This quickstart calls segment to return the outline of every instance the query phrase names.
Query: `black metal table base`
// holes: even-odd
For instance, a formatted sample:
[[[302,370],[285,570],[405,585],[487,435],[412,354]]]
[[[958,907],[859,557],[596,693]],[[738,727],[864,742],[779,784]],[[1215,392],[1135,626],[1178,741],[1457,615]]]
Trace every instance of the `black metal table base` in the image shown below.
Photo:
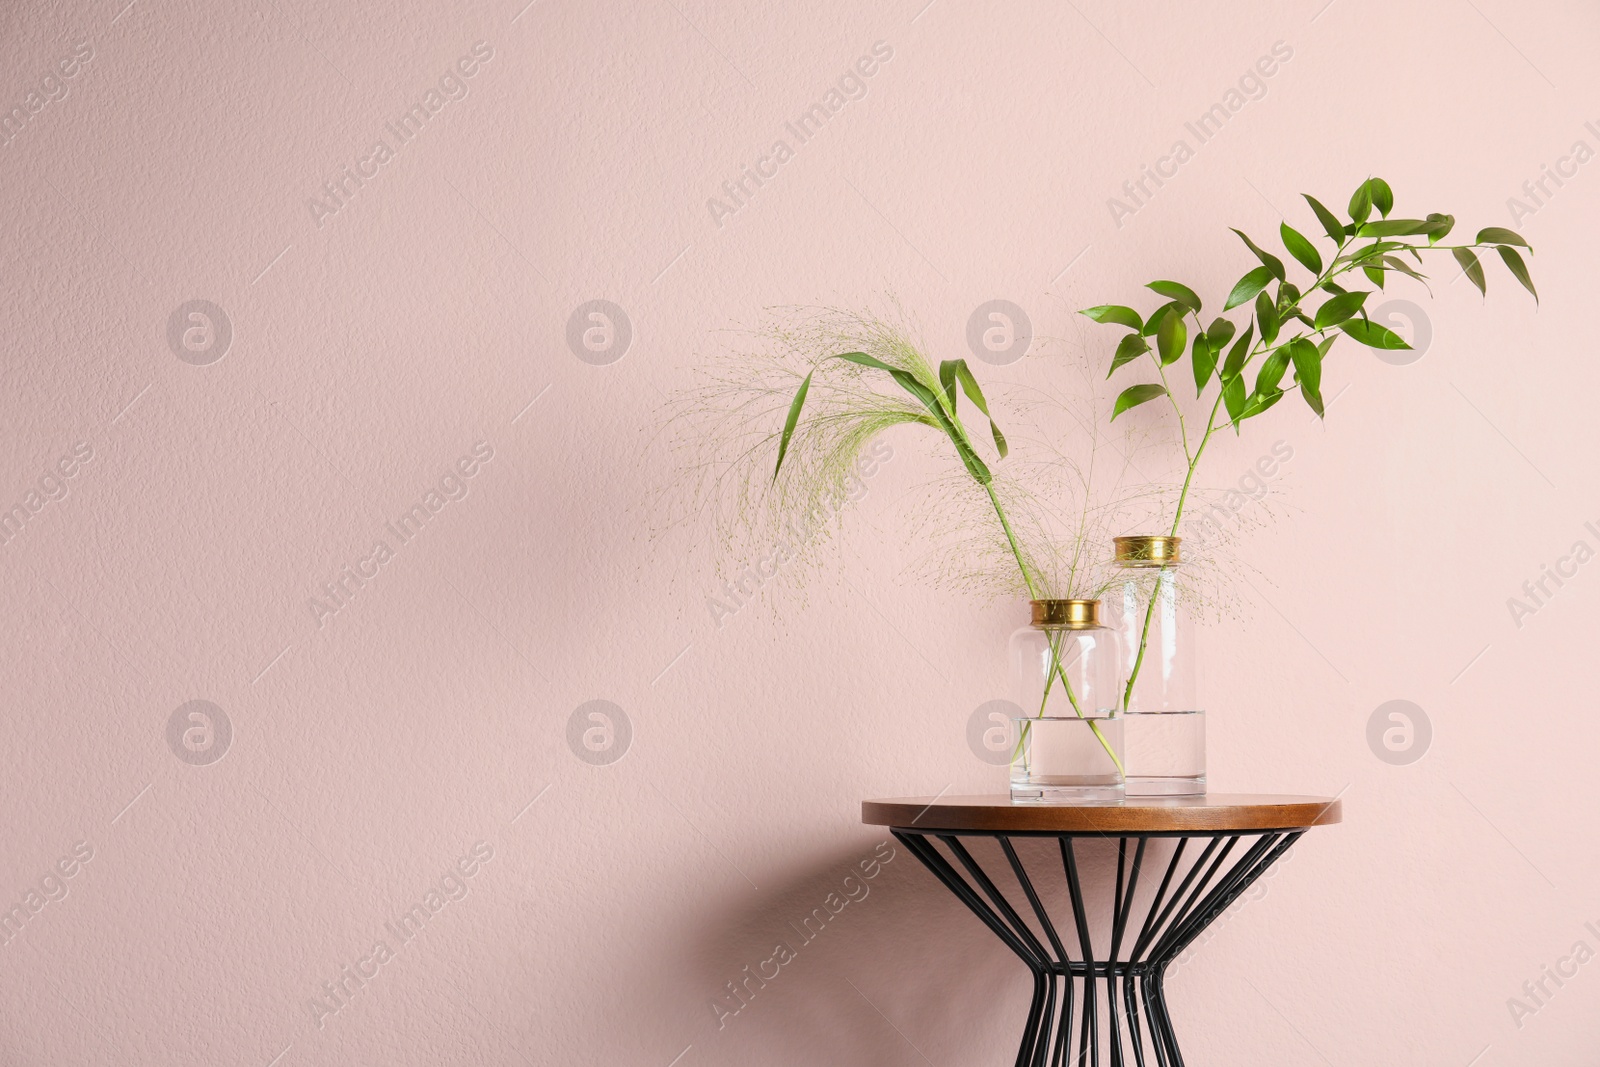
[[[1127,1067],[1185,1067],[1162,989],[1166,968],[1303,834],[1303,829],[1129,835],[926,831],[898,826],[891,832],[1028,966],[1034,978],[1033,995],[1016,1067]],[[1075,841],[1083,837],[1116,843],[1116,871],[1109,912],[1110,930],[1096,946]],[[1056,893],[1026,868],[1013,841],[1054,837],[1072,914],[1065,942],[1051,919],[1044,899]],[[993,839],[1004,861],[995,877],[985,872],[961,838]],[[1165,849],[1163,839],[1173,846],[1169,858],[1153,855]],[[996,883],[1010,884],[1012,900]]]

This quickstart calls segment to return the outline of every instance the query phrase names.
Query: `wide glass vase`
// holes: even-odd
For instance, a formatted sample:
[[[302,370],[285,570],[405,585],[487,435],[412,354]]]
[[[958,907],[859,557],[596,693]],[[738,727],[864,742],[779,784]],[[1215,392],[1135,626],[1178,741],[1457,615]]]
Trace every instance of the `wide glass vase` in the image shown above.
[[[1014,745],[1010,781],[1013,800],[1052,803],[1117,802],[1124,797],[1123,729],[1117,709],[1118,650],[1115,633],[1100,625],[1098,600],[1034,600],[1031,624],[1014,633],[1008,646],[1013,697],[1024,713],[1014,721]]]
[[[1206,717],[1199,698],[1199,670],[1194,628],[1187,607],[1188,592],[1181,571],[1181,538],[1155,536],[1115,537],[1118,577],[1113,587],[1109,623],[1118,635],[1120,690],[1117,706],[1124,721],[1128,796],[1176,796],[1202,794],[1206,791]]]

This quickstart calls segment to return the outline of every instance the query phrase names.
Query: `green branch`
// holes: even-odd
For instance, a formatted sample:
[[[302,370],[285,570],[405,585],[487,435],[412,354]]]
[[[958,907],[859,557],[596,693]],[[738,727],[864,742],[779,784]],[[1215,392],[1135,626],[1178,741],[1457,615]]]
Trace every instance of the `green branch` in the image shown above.
[[[1135,331],[1124,337],[1111,364],[1111,374],[1151,348],[1144,338],[1155,332],[1159,352],[1151,352],[1161,383],[1129,386],[1117,397],[1111,418],[1165,394],[1177,417],[1187,470],[1176,503],[1170,536],[1177,536],[1198,465],[1217,426],[1217,413],[1227,407],[1227,422],[1236,427],[1274,405],[1285,393],[1297,389],[1319,418],[1323,415],[1320,383],[1323,358],[1338,330],[1371,347],[1395,349],[1411,347],[1389,329],[1368,319],[1363,304],[1372,291],[1347,292],[1333,280],[1359,268],[1380,290],[1391,271],[1424,281],[1424,277],[1392,252],[1409,252],[1420,265],[1423,251],[1447,251],[1481,293],[1487,289],[1476,249],[1493,248],[1516,280],[1538,300],[1538,295],[1518,248],[1532,250],[1521,236],[1503,227],[1486,227],[1469,244],[1440,244],[1456,223],[1453,216],[1433,212],[1424,219],[1390,219],[1394,194],[1385,180],[1370,177],[1359,185],[1349,201],[1348,224],[1309,194],[1305,198],[1335,249],[1325,268],[1314,243],[1284,222],[1279,229],[1285,249],[1314,279],[1304,293],[1287,280],[1284,263],[1239,230],[1234,231],[1260,262],[1233,286],[1223,311],[1252,304],[1249,327],[1223,362],[1223,350],[1235,330],[1225,317],[1212,324],[1216,337],[1208,338],[1200,319],[1201,299],[1187,286],[1170,280],[1151,281],[1147,287],[1168,299],[1148,319],[1124,305],[1101,305],[1081,312],[1095,321],[1121,325]],[[1198,445],[1191,451],[1185,416],[1164,370],[1183,357],[1184,313],[1192,314],[1199,332],[1190,353],[1199,396],[1213,380],[1220,386]],[[1122,695],[1126,712],[1145,656],[1156,599],[1154,593],[1146,609],[1136,656]],[[1243,377],[1261,355],[1268,355],[1252,391],[1244,392]],[[1329,296],[1309,319],[1302,305],[1307,297],[1320,290]],[[1295,381],[1287,387],[1279,384],[1292,363]],[[1294,328],[1285,336],[1282,328],[1297,322],[1310,326],[1309,332]],[[1163,566],[1156,577],[1156,593],[1166,573]],[[1359,238],[1372,238],[1371,243],[1352,249]],[[1276,299],[1265,291],[1276,279]]]

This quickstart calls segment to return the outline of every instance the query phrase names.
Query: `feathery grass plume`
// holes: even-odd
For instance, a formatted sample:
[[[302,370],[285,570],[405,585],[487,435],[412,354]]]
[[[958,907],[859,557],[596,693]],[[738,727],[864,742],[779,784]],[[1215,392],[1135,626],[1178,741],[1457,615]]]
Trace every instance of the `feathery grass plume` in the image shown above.
[[[714,456],[694,468],[710,483],[708,497],[719,518],[747,531],[793,531],[792,516],[839,515],[836,505],[868,442],[891,425],[915,424],[937,431],[938,449],[958,460],[966,475],[941,482],[930,515],[965,515],[970,500],[987,500],[989,511],[978,506],[973,557],[981,583],[1004,545],[1014,561],[1016,578],[1031,599],[1046,595],[1046,584],[1103,586],[1102,558],[1083,536],[1082,519],[1092,512],[1091,477],[1083,480],[1080,524],[1068,550],[1053,549],[1051,509],[1017,482],[1003,479],[997,490],[995,472],[963,421],[961,397],[988,422],[993,454],[1004,460],[1010,448],[966,359],[942,360],[935,368],[908,330],[871,312],[800,308],[798,317],[762,332],[767,345],[759,357],[713,372],[695,410],[713,412],[710,431],[698,441],[722,441],[732,460],[720,469]],[[1058,680],[1075,713],[1084,715],[1053,644],[1045,698]],[[1027,517],[1021,539],[1008,516],[1007,501]],[[1088,724],[1120,771],[1122,762],[1096,724]],[[759,462],[771,456],[771,476],[761,479]],[[809,540],[802,537],[795,555],[806,562]],[[777,434],[777,401],[789,394]]]
[[[784,550],[779,580],[797,585],[825,559],[825,551],[842,524],[842,508],[865,491],[859,467],[865,450],[886,429],[911,422],[945,434],[938,417],[900,382],[908,381],[929,396],[943,391],[940,378],[896,304],[894,316],[830,307],[777,308],[767,326],[740,334],[741,345],[700,371],[695,386],[675,402],[673,447],[680,451],[691,490],[676,501],[677,519],[706,519],[723,551],[719,569],[776,545]],[[803,406],[791,424],[787,415],[803,386]],[[942,453],[959,464],[959,453],[947,436]],[[862,363],[839,357],[847,353],[865,358]],[[939,450],[941,443],[929,437],[928,445]]]

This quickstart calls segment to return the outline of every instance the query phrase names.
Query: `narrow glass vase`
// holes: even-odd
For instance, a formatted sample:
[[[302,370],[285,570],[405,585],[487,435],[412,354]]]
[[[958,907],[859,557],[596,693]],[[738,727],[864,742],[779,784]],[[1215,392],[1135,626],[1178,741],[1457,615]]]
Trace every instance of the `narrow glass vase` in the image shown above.
[[[1026,713],[1014,721],[1015,748],[1011,768],[1011,794],[1014,800],[1053,803],[1118,802],[1124,797],[1123,726],[1117,711],[1117,663],[1115,633],[1100,626],[1097,600],[1032,600],[1032,624],[1015,632],[1008,645],[1014,698]]]
[[[1194,628],[1186,610],[1184,589],[1180,573],[1180,537],[1141,536],[1114,538],[1119,577],[1114,586],[1111,626],[1118,632],[1122,678],[1120,700],[1127,751],[1127,796],[1193,796],[1206,792],[1206,717],[1199,701]]]

